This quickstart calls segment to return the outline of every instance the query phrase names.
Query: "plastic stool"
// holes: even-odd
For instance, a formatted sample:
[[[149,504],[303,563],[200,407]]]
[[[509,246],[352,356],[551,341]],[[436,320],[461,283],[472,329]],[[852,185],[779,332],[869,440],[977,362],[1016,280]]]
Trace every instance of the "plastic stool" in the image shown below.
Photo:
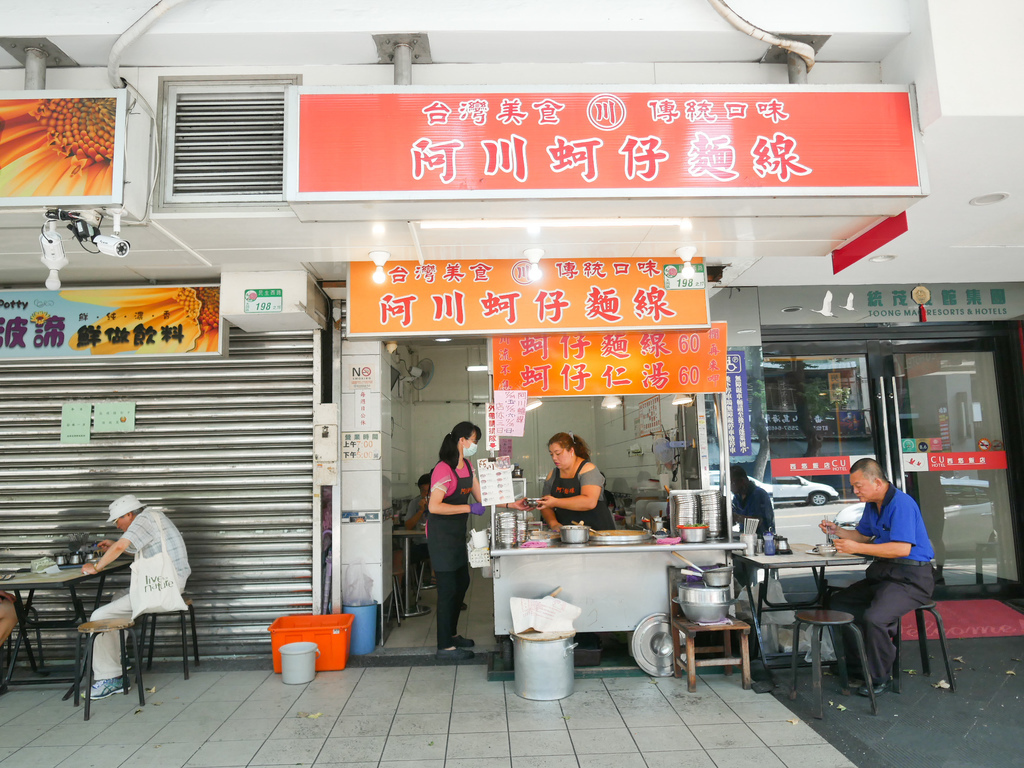
[[[76,644],[75,667],[76,671],[73,694],[73,704],[76,708],[79,703],[83,670],[86,672],[84,720],[90,720],[91,690],[93,683],[92,657],[95,640],[98,635],[115,631],[119,632],[123,690],[126,696],[129,692],[125,654],[125,632],[131,636],[133,654],[135,659],[136,683],[138,689],[140,706],[145,706],[144,692],[141,669],[141,654],[139,646],[139,639],[132,619],[108,619],[87,622],[78,626],[78,638]],[[82,659],[82,643],[86,644],[85,659]]]
[[[937,611],[935,602],[930,602],[915,609],[915,613],[918,630],[918,640],[921,656],[922,671],[926,675],[930,675],[930,662],[927,650],[927,639],[924,612],[929,611],[936,621],[939,641],[951,691],[955,693],[956,689],[955,677],[948,654],[943,622],[941,616]],[[895,643],[896,651],[893,673],[893,691],[901,694],[901,656],[902,634],[902,617],[897,620]]]
[[[796,698],[798,655],[799,657],[799,635],[801,623],[812,627],[811,633],[812,669],[812,684],[817,700],[817,712],[814,717],[823,719],[822,675],[820,645],[823,632],[827,627],[832,638],[836,654],[840,675],[840,684],[844,695],[849,695],[849,684],[841,631],[837,634],[833,628],[849,625],[855,635],[860,661],[863,669],[868,670],[864,641],[861,630],[854,622],[854,615],[845,612],[829,610],[809,610],[796,613],[793,627],[792,676],[791,701]],[[877,715],[877,705],[873,689],[869,681],[868,688],[873,715]]]
[[[152,669],[156,629],[156,620],[159,615],[170,615],[166,614],[152,613],[143,615],[141,619],[142,635],[144,641],[146,636],[146,623],[149,622],[148,654],[147,661],[147,670]],[[186,610],[176,612],[179,616],[182,658],[184,679],[189,679],[188,653],[185,619]],[[190,620],[195,665],[199,667],[200,663],[194,606],[191,598],[183,597]]]

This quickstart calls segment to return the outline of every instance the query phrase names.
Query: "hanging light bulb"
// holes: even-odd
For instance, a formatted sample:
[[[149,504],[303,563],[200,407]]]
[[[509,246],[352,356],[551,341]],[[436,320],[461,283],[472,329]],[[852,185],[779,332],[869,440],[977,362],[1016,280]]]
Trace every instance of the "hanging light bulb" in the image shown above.
[[[386,278],[384,270],[384,266],[390,257],[390,253],[386,251],[370,251],[369,256],[376,266],[372,278],[375,283],[379,284],[383,284]]]
[[[692,279],[695,275],[695,271],[692,265],[691,260],[696,256],[697,250],[696,246],[689,245],[680,247],[675,250],[675,254],[684,261],[682,269],[680,271],[680,277],[685,280]]]
[[[621,397],[614,395],[606,395],[603,399],[601,404],[602,408],[611,409],[619,407],[622,403]]]
[[[694,398],[692,394],[676,394],[672,401],[672,405],[678,406],[679,405],[689,405],[693,402]]]
[[[528,398],[525,408],[526,412],[540,407],[543,403],[542,398]]]
[[[531,282],[537,282],[543,277],[543,273],[539,266],[539,262],[545,253],[543,249],[537,248],[524,249],[523,254],[529,261],[531,265],[528,272],[528,277]]]

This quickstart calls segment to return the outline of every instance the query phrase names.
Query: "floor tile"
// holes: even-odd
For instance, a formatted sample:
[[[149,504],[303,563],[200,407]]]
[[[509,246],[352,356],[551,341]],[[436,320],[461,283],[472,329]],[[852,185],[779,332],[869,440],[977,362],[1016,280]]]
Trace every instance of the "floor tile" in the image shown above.
[[[383,761],[379,763],[379,768],[445,768],[445,761],[442,759],[426,759],[422,760],[402,761]],[[378,768],[378,763],[370,763],[366,764],[337,764],[342,765],[346,768],[357,768],[361,765],[365,765],[368,768]],[[317,763],[318,768],[321,764]]]
[[[270,739],[292,738],[299,739],[327,738],[331,732],[337,719],[335,716],[323,716],[318,718],[296,717],[292,716],[282,719],[269,735]]]
[[[620,729],[626,726],[622,718],[618,713],[613,711],[612,713],[605,715],[573,714],[564,716],[565,721],[567,726],[570,731],[579,730],[591,730]]]
[[[672,707],[667,704],[662,706],[652,707],[647,709],[635,708],[620,710],[620,715],[627,727],[633,727],[656,726],[670,729],[678,727],[682,724],[682,720]]]
[[[577,756],[580,768],[646,768],[646,763],[639,753],[625,754],[586,754]]]
[[[701,745],[685,726],[680,726],[675,728],[653,727],[629,728],[632,737],[642,753],[670,751],[690,750],[701,749]]]
[[[472,694],[461,693],[456,691],[452,700],[452,712],[506,712],[506,707],[504,693]]]
[[[88,745],[80,748],[58,765],[68,768],[72,767],[79,768],[114,768],[120,765],[125,761],[139,748],[135,745]]]
[[[561,714],[560,710],[556,711],[547,710],[539,713],[512,711],[507,712],[508,727],[509,731],[530,731],[563,730],[567,729],[567,722],[565,716]]]
[[[445,758],[448,736],[444,732],[436,734],[398,735],[388,735],[380,760],[399,761],[427,759],[425,760],[441,759]]]
[[[452,699],[449,695],[443,694],[434,695],[426,694],[412,696],[407,694],[401,697],[398,707],[398,714],[422,714],[446,713],[451,711]]]
[[[574,755],[573,743],[567,731],[522,731],[509,734],[511,753],[512,757],[554,755]]]
[[[777,722],[747,723],[749,728],[766,744],[771,747],[781,746],[814,745],[828,743],[804,722],[791,723],[787,721]]]
[[[742,722],[734,710],[713,692],[704,694],[671,695],[668,701],[686,725],[738,723]]]
[[[717,768],[750,768],[753,764],[760,768],[787,768],[786,764],[768,750],[762,748],[745,748],[709,749],[708,753]]]
[[[201,744],[207,740],[223,725],[223,721],[219,720],[206,721],[200,720],[179,720],[175,719],[165,725],[151,740],[158,743],[169,743],[173,742]]]
[[[566,755],[528,756],[512,757],[512,768],[578,768],[579,764],[577,758],[572,754]]]
[[[200,745],[187,743],[168,743],[164,744],[149,742],[141,747],[122,764],[122,768],[181,768],[198,749]]]
[[[610,729],[590,731],[586,730],[570,732],[572,740],[577,756],[590,755],[611,755],[638,752],[638,748],[627,728]]]
[[[55,746],[84,746],[98,736],[110,730],[117,731],[111,723],[103,722],[81,722],[76,720],[72,722],[64,722],[41,733],[31,743],[32,747]],[[8,725],[3,728],[14,728],[15,726]]]
[[[236,741],[255,741],[261,744],[267,739],[281,721],[280,717],[260,719],[229,719],[217,729],[209,739],[209,742]]]
[[[221,741],[223,742],[208,742],[201,747],[185,765],[197,768],[218,768],[224,766],[247,766],[263,742],[245,743]]]
[[[297,763],[313,764],[324,745],[325,739],[279,739],[265,741],[249,763],[254,766],[269,765],[293,765]]]
[[[511,768],[512,762],[510,758],[506,757],[499,758],[459,758],[453,759],[449,758],[445,763],[445,768]],[[393,763],[394,768],[405,768],[404,764]]]
[[[329,736],[330,738],[343,737],[376,736],[388,736],[392,723],[392,718],[368,715],[348,715],[342,714],[337,720]]]
[[[342,715],[358,715],[391,716],[395,714],[398,709],[400,699],[392,697],[386,698],[378,698],[371,696],[358,696],[353,695],[347,702],[342,710]]]
[[[386,737],[380,736],[362,736],[360,737],[350,737],[328,738],[319,754],[318,760],[324,762],[351,762],[380,760],[385,745]]]
[[[492,758],[497,757],[510,758],[509,740],[502,734],[495,734],[485,733],[483,734],[449,734],[447,756],[448,760],[466,758]]]
[[[53,768],[77,751],[81,747],[68,745],[55,745],[43,747],[23,747],[4,760],[4,764],[13,768]]]
[[[206,721],[215,720],[222,722],[232,715],[237,707],[233,706],[231,702],[215,702],[211,701],[203,702],[196,701],[190,704],[180,713],[176,716],[175,720],[202,720]]]
[[[452,713],[448,733],[482,733],[505,732],[509,731],[507,715],[503,710],[495,712],[470,712]]]
[[[846,759],[840,752],[829,744],[808,746],[783,746],[771,748],[772,750],[788,768],[855,768],[855,764]]]
[[[643,756],[648,768],[698,768],[717,768],[714,762],[707,753],[699,749],[690,751],[683,751],[647,752]],[[752,766],[758,766],[755,762]]]
[[[753,732],[744,724],[727,724],[723,725],[700,725],[688,726],[700,744],[705,750],[720,749],[752,748],[759,747],[763,749],[764,745]]]
[[[760,701],[752,702],[733,702],[729,706],[745,723],[779,721],[783,721],[793,718],[792,712],[780,702],[770,697],[762,696]]]
[[[438,714],[399,714],[394,717],[388,736],[415,735],[445,733],[449,732],[449,722],[451,717],[448,713]]]

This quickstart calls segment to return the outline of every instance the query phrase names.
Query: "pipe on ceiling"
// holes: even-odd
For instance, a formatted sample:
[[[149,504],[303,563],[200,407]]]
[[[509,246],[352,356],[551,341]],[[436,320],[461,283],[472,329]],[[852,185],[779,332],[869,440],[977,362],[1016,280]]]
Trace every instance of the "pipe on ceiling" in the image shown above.
[[[394,75],[394,85],[411,85],[412,77],[412,61],[413,53],[412,46],[406,42],[400,42],[395,45],[393,57]]]
[[[124,88],[125,84],[120,75],[120,62],[126,50],[148,31],[151,26],[169,11],[188,0],[161,0],[154,5],[123,33],[114,43],[108,57],[108,78],[113,88]]]
[[[46,84],[46,70],[47,56],[46,52],[38,48],[29,47],[25,49],[26,56],[25,65],[25,77],[24,86],[26,91],[39,90],[45,90]]]
[[[800,58],[805,65],[804,78],[815,62],[815,52],[812,46],[798,41],[781,38],[755,26],[741,17],[722,0],[708,0],[709,4],[727,21],[738,30],[754,38],[788,51]],[[788,66],[792,74],[793,67],[790,61]]]

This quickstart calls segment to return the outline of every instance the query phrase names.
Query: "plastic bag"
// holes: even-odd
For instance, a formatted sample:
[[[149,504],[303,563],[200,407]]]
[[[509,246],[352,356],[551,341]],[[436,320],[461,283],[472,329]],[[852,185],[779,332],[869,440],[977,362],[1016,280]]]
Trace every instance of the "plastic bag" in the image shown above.
[[[369,574],[369,570],[362,559],[358,559],[344,566],[342,585],[343,590],[342,594],[344,606],[363,606],[373,604],[373,579]]]

